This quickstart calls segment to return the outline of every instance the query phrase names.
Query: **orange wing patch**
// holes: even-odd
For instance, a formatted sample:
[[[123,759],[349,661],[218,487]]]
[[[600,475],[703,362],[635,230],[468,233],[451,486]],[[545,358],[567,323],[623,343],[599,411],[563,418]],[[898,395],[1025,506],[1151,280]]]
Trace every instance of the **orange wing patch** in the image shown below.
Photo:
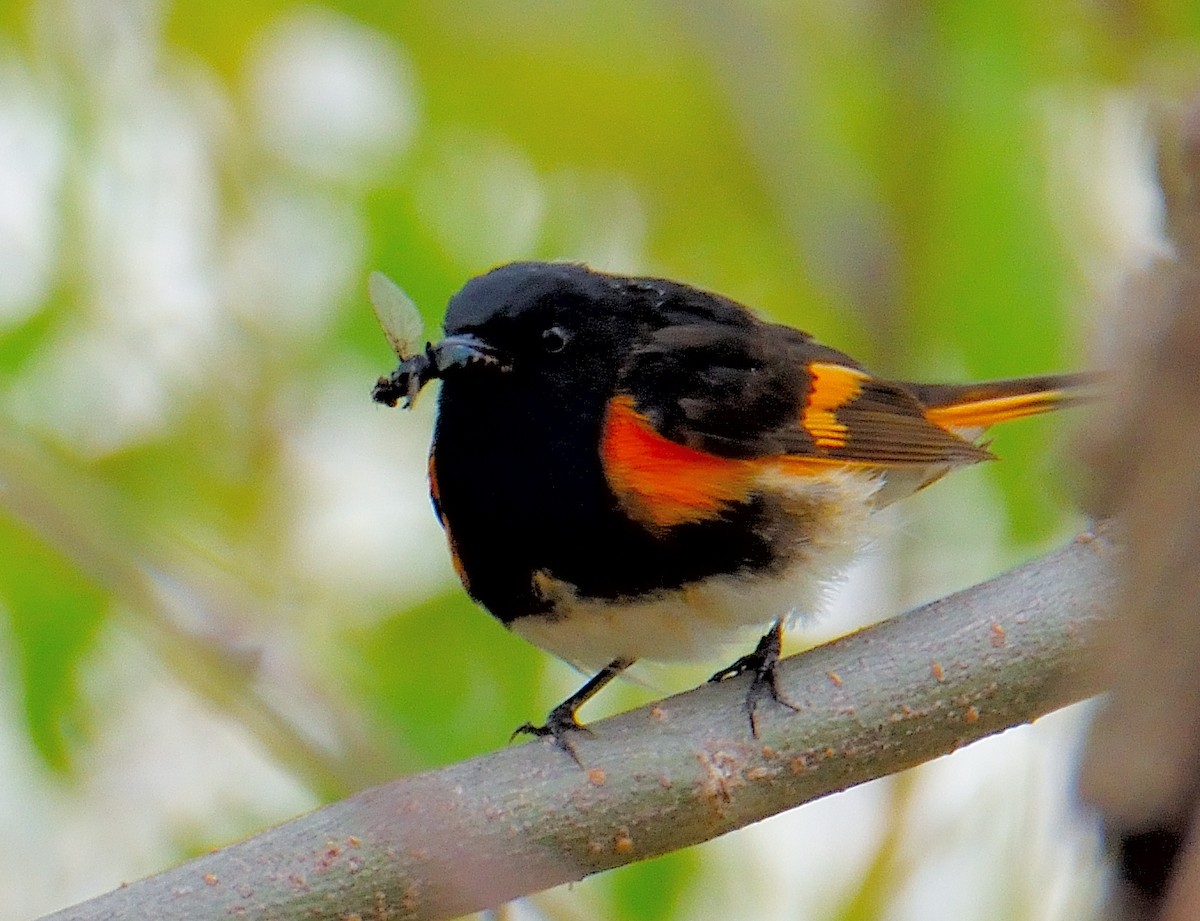
[[[986,428],[997,423],[1051,411],[1059,406],[1066,396],[1062,390],[1044,390],[1039,392],[1002,396],[995,396],[931,408],[926,411],[926,419],[946,430]]]
[[[872,461],[803,455],[776,454],[751,459],[725,458],[675,442],[658,433],[645,416],[636,410],[632,397],[621,394],[610,401],[601,438],[601,458],[609,484],[630,516],[657,531],[717,517],[731,504],[749,501],[762,484],[764,475],[777,474],[796,477],[812,476],[838,469],[878,470],[883,468]]]
[[[811,376],[810,390],[807,403],[801,415],[801,424],[812,437],[816,445],[823,448],[840,448],[845,446],[848,440],[848,427],[837,420],[835,411],[857,397],[862,391],[863,382],[869,379],[869,375],[859,370],[840,365],[827,363],[812,363],[808,369]]]
[[[650,527],[662,529],[718,516],[727,505],[748,499],[761,466],[752,460],[724,458],[672,441],[659,434],[644,415],[638,412],[631,397],[622,394],[610,401],[602,435],[601,457],[610,485],[630,515]]]

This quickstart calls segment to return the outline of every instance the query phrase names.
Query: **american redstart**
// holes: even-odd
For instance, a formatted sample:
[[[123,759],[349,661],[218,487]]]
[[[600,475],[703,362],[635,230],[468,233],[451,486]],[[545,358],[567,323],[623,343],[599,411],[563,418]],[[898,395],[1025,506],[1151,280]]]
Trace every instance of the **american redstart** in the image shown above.
[[[873,512],[928,485],[951,470],[994,457],[977,439],[991,424],[1051,410],[1081,396],[1089,376],[1053,375],[960,385],[917,384],[877,378],[852,358],[793,328],[764,321],[730,299],[669,280],[601,274],[578,264],[508,264],[469,281],[447,304],[443,339],[409,355],[403,296],[381,276],[372,276],[372,298],[401,364],[373,390],[376,402],[409,405],[427,381],[443,380],[429,463],[430,494],[462,583],[471,596],[515,633],[595,675],[581,689],[551,711],[545,724],[520,726],[519,732],[551,736],[570,753],[577,709],[634,661],[702,658],[745,627],[771,625],[755,649],[712,678],[753,674],[746,706],[756,735],[756,705],[765,694],[790,707],[775,683],[782,628],[794,612],[813,612],[825,587],[842,572],[869,537]]]

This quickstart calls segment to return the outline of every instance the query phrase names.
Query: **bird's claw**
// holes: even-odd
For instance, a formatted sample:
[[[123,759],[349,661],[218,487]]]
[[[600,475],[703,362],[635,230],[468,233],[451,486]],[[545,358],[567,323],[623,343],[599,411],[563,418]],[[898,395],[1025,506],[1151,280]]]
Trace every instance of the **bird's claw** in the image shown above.
[[[550,712],[545,724],[537,725],[527,722],[516,728],[510,738],[510,742],[515,740],[519,735],[529,735],[539,738],[551,738],[555,746],[565,752],[581,767],[584,767],[570,735],[576,733],[593,734],[591,729],[577,721],[573,708],[559,706]]]
[[[754,738],[759,738],[757,710],[759,701],[765,696],[794,711],[798,711],[800,707],[788,699],[782,692],[779,686],[777,669],[781,648],[781,632],[778,625],[762,637],[754,651],[739,658],[729,666],[717,672],[709,679],[710,683],[719,682],[748,673],[752,674],[753,678],[745,699],[745,707]]]

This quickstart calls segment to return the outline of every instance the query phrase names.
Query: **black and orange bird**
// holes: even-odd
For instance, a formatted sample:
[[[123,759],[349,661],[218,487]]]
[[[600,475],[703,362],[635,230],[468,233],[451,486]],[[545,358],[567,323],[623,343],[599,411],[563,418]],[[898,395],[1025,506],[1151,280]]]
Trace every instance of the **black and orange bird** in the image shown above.
[[[765,321],[733,300],[669,280],[603,274],[578,264],[528,262],[505,265],[469,281],[448,303],[442,340],[402,359],[398,369],[377,383],[373,398],[389,405],[410,401],[432,378],[442,380],[429,466],[431,496],[465,590],[507,628],[593,675],[581,689],[551,711],[544,725],[526,724],[517,731],[551,736],[572,754],[577,709],[636,660],[702,659],[751,626],[767,629],[757,647],[713,678],[752,674],[747,701],[752,730],[757,734],[756,707],[766,695],[788,706],[775,681],[782,629],[793,614],[814,612],[823,592],[871,537],[871,515],[953,470],[994,456],[977,439],[993,424],[1054,409],[1079,397],[1088,379],[1080,375],[1040,376],[970,384],[917,384],[878,378],[850,357],[791,327]]]

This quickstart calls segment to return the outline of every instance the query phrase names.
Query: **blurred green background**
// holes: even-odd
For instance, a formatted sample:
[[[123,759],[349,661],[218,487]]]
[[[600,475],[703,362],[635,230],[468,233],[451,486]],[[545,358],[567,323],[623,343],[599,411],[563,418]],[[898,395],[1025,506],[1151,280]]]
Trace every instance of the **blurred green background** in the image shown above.
[[[1152,112],[1195,86],[1200,72],[1200,7],[1189,0],[1152,3],[577,2],[3,0],[0,28],[0,917],[30,919],[388,777],[503,746],[511,726],[542,715],[579,677],[506,633],[458,589],[425,496],[424,467],[434,400],[405,415],[370,404],[370,385],[394,363],[364,297],[369,270],[384,269],[418,301],[432,331],[447,299],[467,278],[511,258],[577,259],[611,271],[665,275],[725,293],[858,355],[882,374],[930,379],[1001,376],[1081,367],[1120,279],[1164,250],[1153,178]],[[1074,711],[1004,735],[910,774],[832,798],[706,846],[537,897],[509,910],[512,917],[647,919],[1089,918],[1102,883],[1087,824],[1071,817],[1070,763],[1082,716]],[[992,574],[1070,533],[1067,419],[1022,422],[996,436],[1003,463],[965,473],[908,504],[815,629],[798,632],[794,649]],[[718,662],[605,696],[589,716],[685,687]]]

